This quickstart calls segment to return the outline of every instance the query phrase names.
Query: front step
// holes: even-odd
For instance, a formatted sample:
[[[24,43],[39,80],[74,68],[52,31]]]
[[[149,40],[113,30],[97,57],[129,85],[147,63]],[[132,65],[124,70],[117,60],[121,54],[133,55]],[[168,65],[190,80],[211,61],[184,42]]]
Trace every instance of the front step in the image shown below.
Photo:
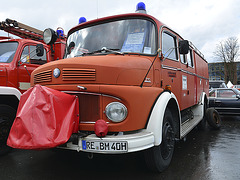
[[[190,119],[181,124],[181,138],[182,138],[187,134],[201,121],[202,117],[203,116],[197,115],[192,119]]]
[[[181,124],[181,131],[180,131],[181,133],[180,138],[182,138],[190,132],[203,118],[204,112],[203,114],[204,110],[204,106],[203,104],[199,104],[197,105],[190,110],[193,112],[193,118],[187,120],[182,123]]]

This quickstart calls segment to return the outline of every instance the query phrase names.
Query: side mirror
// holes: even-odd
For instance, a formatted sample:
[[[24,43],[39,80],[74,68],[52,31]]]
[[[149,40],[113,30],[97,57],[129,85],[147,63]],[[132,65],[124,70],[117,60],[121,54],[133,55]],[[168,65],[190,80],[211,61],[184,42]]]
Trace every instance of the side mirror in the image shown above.
[[[240,99],[240,95],[236,95],[237,98]]]
[[[39,56],[43,56],[44,52],[44,49],[43,44],[37,44],[36,47],[36,55]]]
[[[74,49],[75,45],[76,44],[72,41],[67,48],[67,54],[70,54],[73,49]]]
[[[179,53],[182,54],[188,54],[189,50],[189,44],[188,40],[183,40],[179,41]]]

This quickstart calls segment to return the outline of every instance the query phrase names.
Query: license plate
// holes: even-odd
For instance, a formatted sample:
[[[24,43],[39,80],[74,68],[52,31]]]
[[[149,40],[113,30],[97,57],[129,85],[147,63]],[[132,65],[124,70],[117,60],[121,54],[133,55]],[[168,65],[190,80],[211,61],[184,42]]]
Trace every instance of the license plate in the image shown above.
[[[110,141],[90,141],[82,140],[82,148],[83,150],[103,152],[127,152],[128,148],[127,143],[126,141],[116,142]]]

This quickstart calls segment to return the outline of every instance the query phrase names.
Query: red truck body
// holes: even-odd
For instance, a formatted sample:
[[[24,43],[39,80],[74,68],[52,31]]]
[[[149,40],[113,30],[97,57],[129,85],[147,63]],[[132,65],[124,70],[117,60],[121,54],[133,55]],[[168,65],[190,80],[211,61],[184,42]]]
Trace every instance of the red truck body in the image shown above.
[[[43,31],[41,31],[26,25],[18,22],[14,20],[6,19],[6,21],[0,22],[0,29],[8,33],[21,37],[23,39],[14,39],[10,37],[0,37],[0,130],[1,128],[0,137],[0,154],[4,153],[10,149],[6,146],[6,142],[13,120],[14,120],[18,105],[21,94],[25,92],[30,86],[30,76],[33,71],[34,70],[41,65],[54,60],[63,58],[65,47],[66,38],[64,34],[61,34],[58,38],[56,43],[52,45],[47,45],[43,40]],[[38,56],[36,51],[38,45],[44,46],[42,50],[43,54]]]
[[[192,44],[185,40],[177,33],[155,18],[149,15],[141,13],[132,13],[102,18],[82,23],[70,30],[67,39],[65,59],[46,64],[34,70],[31,77],[31,91],[43,92],[42,96],[51,89],[51,97],[59,97],[54,91],[61,91],[78,99],[78,106],[73,105],[69,106],[75,108],[74,113],[62,112],[65,107],[64,99],[60,103],[61,107],[55,105],[57,101],[51,101],[50,95],[44,102],[40,99],[35,98],[34,93],[24,98],[15,122],[22,127],[26,122],[32,124],[43,132],[54,132],[49,134],[43,133],[38,137],[31,129],[20,128],[10,133],[8,144],[14,147],[28,149],[37,149],[46,148],[46,144],[51,144],[70,129],[53,128],[56,121],[63,122],[62,118],[57,119],[47,118],[46,109],[51,114],[63,113],[62,117],[70,117],[64,120],[78,125],[78,131],[74,131],[65,139],[66,143],[60,144],[60,148],[68,149],[93,153],[117,154],[144,151],[147,165],[153,170],[160,172],[167,168],[172,158],[175,143],[175,139],[182,139],[196,126],[205,126],[205,112],[208,102],[208,65],[202,54]],[[44,112],[38,111],[38,117],[32,116],[32,112],[39,110],[43,106]],[[32,99],[37,106],[25,109]],[[26,134],[30,134],[27,139],[21,138]],[[22,116],[20,112],[29,112]]]

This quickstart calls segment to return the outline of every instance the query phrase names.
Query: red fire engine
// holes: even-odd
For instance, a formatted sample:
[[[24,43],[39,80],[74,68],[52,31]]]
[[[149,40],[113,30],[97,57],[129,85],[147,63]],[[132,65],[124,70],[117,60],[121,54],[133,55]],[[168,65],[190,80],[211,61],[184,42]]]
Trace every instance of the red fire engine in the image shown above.
[[[207,98],[208,92],[208,65],[201,52],[177,33],[155,18],[145,13],[144,4],[139,4],[137,13],[126,14],[107,17],[81,23],[69,31],[67,41],[64,59],[46,64],[34,70],[31,76],[31,88],[22,96],[17,115],[8,139],[8,144],[14,148],[33,149],[42,149],[55,147],[92,153],[117,154],[144,151],[147,165],[153,170],[160,172],[167,168],[172,158],[176,139],[183,139],[195,126],[204,127],[206,121],[204,117],[208,102]]]
[[[41,65],[54,60],[55,59],[62,59],[65,46],[65,37],[63,33],[61,33],[56,43],[52,47],[48,45],[43,42],[43,31],[36,29],[11,19],[6,19],[6,21],[0,22],[0,29],[8,33],[21,37],[23,39],[15,39],[8,37],[0,37],[0,155],[8,149],[6,146],[6,141],[13,121],[15,117],[21,93],[25,92],[30,86],[30,75],[32,71]]]

